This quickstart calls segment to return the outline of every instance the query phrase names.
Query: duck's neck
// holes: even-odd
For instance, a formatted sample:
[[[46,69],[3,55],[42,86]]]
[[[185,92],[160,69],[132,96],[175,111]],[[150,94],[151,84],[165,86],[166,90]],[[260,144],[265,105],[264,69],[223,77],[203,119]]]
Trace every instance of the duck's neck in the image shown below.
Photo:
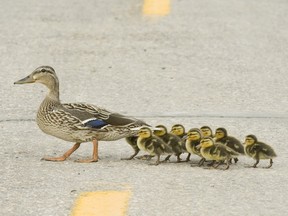
[[[49,91],[50,90],[47,96],[46,95],[46,99],[48,99],[57,103],[57,102],[60,103],[59,90],[59,84],[58,79],[52,79],[54,80],[49,80],[51,81],[44,84],[48,87]]]
[[[59,93],[59,89],[52,89],[54,90],[50,90],[50,91],[46,97],[50,99],[51,100],[55,101],[60,102]]]

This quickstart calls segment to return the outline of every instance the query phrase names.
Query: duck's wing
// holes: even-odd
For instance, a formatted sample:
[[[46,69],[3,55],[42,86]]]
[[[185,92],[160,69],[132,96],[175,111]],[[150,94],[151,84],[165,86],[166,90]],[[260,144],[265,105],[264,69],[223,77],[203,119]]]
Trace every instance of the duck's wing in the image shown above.
[[[72,115],[80,119],[85,126],[88,126],[94,128],[100,128],[107,125],[118,126],[123,126],[133,124],[142,125],[146,125],[143,121],[130,117],[125,116],[120,114],[109,111],[106,109],[95,106],[90,104],[82,103],[66,103],[61,105],[66,109],[67,113],[68,112]]]

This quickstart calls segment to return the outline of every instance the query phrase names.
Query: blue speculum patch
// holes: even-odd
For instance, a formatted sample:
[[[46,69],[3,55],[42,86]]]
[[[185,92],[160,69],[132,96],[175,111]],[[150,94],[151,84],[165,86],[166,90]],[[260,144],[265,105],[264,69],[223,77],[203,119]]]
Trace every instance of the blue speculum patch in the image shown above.
[[[108,124],[108,123],[105,122],[105,121],[98,119],[93,120],[89,121],[84,124],[86,127],[96,128],[100,128]]]

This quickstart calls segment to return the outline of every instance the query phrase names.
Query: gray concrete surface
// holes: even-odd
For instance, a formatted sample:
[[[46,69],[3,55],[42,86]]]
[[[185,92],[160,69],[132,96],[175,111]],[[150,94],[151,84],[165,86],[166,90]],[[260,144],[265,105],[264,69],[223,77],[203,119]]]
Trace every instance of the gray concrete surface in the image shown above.
[[[0,1],[0,23],[1,111],[0,116],[1,138],[0,215],[69,215],[75,199],[81,192],[111,189],[130,189],[133,194],[129,204],[128,216],[185,215],[284,215],[288,213],[287,186],[288,175],[287,160],[287,116],[288,22],[287,14],[288,4],[286,0],[248,0],[238,1],[232,0],[202,1],[190,0],[171,0],[171,13],[164,17],[147,17],[142,14],[143,0],[80,1],[69,0],[57,1],[31,0]],[[250,169],[243,167],[254,162],[245,156],[227,172],[191,167],[187,164],[168,163],[149,167],[145,161],[121,161],[120,158],[131,154],[132,150],[123,140],[100,143],[100,162],[92,164],[77,164],[73,160],[91,155],[92,144],[85,144],[68,160],[62,163],[39,161],[45,155],[60,155],[72,144],[43,134],[33,120],[38,107],[46,92],[45,86],[37,85],[13,86],[13,82],[27,75],[40,65],[52,65],[60,78],[61,98],[63,102],[88,102],[126,114],[139,117],[154,125],[161,123],[170,127],[176,123],[182,123],[188,128],[209,125],[214,129],[224,125],[230,134],[243,140],[246,135],[252,133],[273,146],[278,155],[271,169]]]

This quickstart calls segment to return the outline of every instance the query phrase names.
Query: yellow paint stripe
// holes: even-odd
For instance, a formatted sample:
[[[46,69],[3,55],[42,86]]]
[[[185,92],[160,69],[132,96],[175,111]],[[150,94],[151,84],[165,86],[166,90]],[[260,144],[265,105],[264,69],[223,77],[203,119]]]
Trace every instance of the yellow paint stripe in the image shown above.
[[[105,191],[91,192],[87,192],[80,194],[75,203],[74,207],[72,211],[71,216],[125,216],[127,213],[129,199],[131,196],[131,191],[126,190],[124,191]]]
[[[170,0],[144,0],[143,9],[143,14],[146,15],[153,15],[164,16],[169,14],[170,12]]]

